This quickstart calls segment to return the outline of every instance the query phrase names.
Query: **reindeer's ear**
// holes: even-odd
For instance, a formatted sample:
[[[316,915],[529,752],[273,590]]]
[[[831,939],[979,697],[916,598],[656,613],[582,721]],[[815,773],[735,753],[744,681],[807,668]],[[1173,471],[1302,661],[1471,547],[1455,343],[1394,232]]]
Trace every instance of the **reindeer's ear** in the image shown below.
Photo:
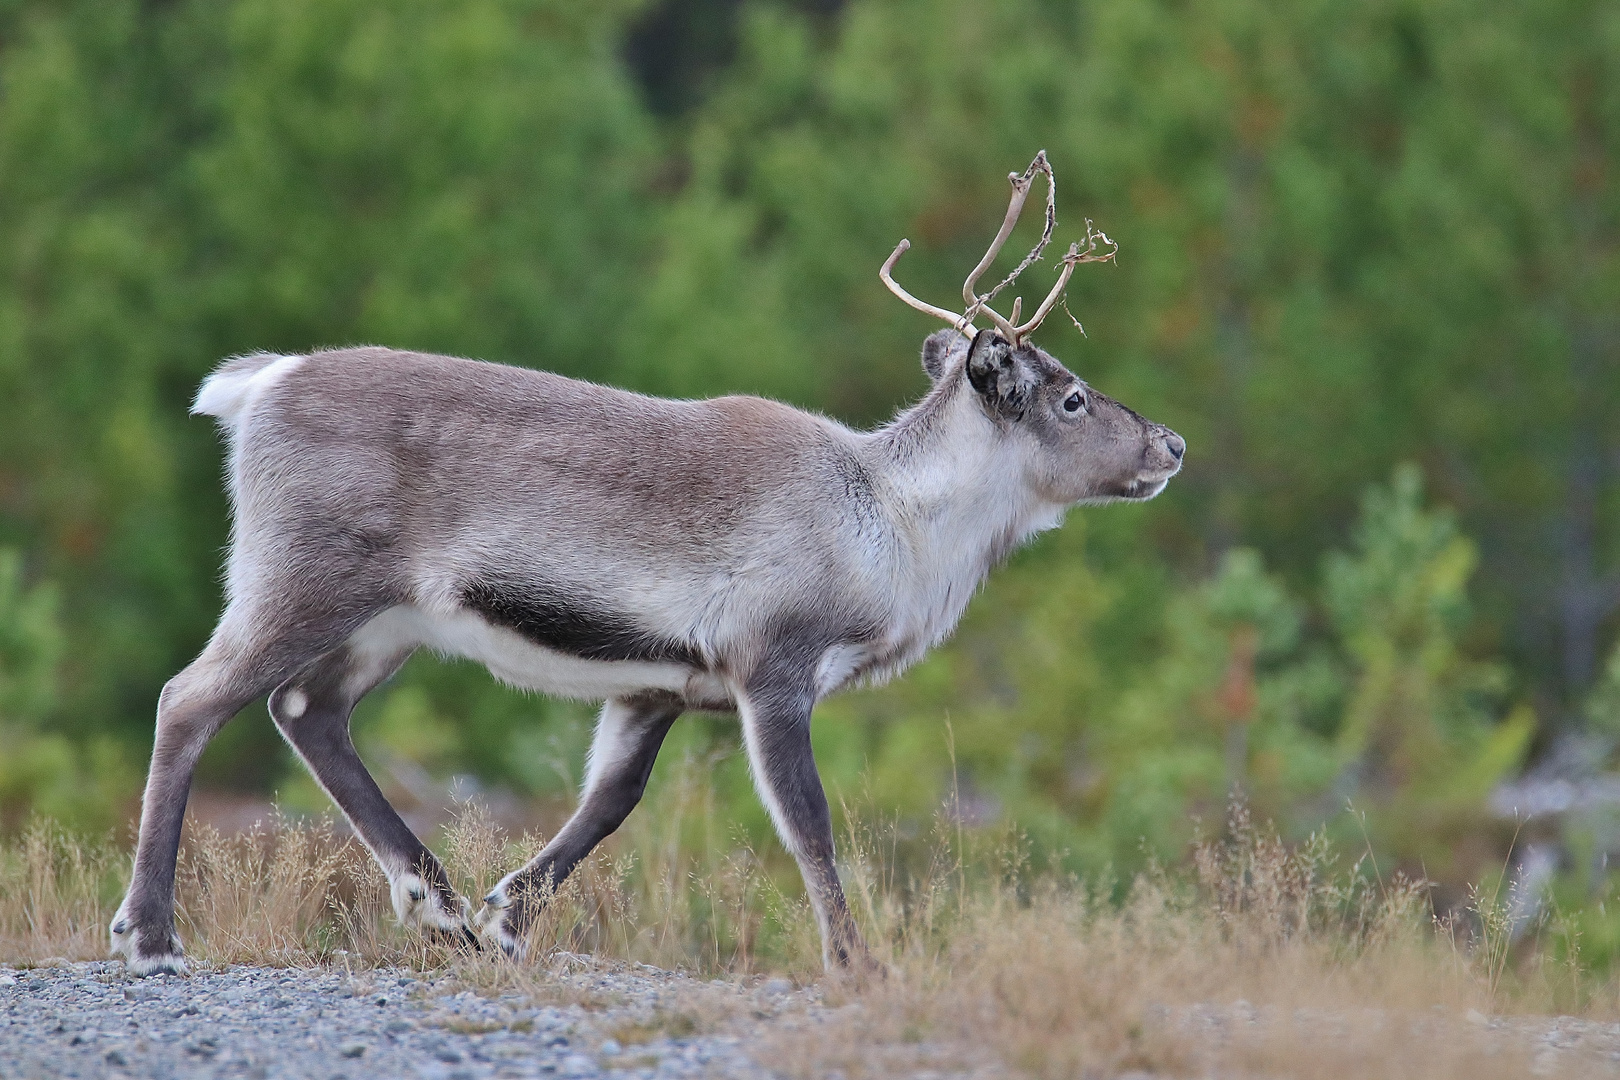
[[[925,341],[922,348],[922,366],[931,381],[937,382],[952,360],[966,350],[969,343],[962,333],[954,329],[945,329],[933,333]]]
[[[1034,371],[1020,354],[995,329],[980,330],[972,342],[967,363],[967,372],[970,383],[992,407],[1003,414],[1020,415],[1033,396],[1038,380]]]

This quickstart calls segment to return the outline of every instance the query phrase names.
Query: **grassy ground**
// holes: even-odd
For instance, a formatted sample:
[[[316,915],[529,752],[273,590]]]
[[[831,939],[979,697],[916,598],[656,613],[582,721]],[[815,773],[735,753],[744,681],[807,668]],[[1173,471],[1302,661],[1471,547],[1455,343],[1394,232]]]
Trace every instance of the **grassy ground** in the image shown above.
[[[1288,849],[1238,809],[1219,838],[1199,847],[1186,867],[1147,874],[1124,891],[1065,879],[1024,865],[1016,839],[972,837],[942,821],[935,837],[902,842],[894,829],[857,829],[847,839],[845,873],[859,918],[891,974],[867,986],[822,981],[827,1010],[814,1024],[785,1022],[769,1034],[771,1058],[807,1075],[879,1076],[930,1061],[997,1062],[1036,1077],[1112,1076],[1138,1069],[1163,1075],[1491,1077],[1605,1074],[1597,1061],[1538,1061],[1530,1041],[1486,1037],[1488,1015],[1575,1013],[1606,1020],[1620,1015],[1616,988],[1528,943],[1509,944],[1503,906],[1483,897],[1465,921],[1437,923],[1421,883],[1379,880],[1314,843]],[[772,973],[804,982],[822,979],[814,923],[795,887],[782,886],[754,854],[717,836],[694,777],[567,883],[534,933],[538,953],[579,952],[726,978]],[[180,929],[193,960],[205,964],[407,966],[444,971],[473,987],[555,996],[544,965],[519,967],[497,957],[438,951],[393,926],[385,881],[361,848],[328,824],[277,821],[232,837],[193,824],[180,862]],[[128,871],[126,846],[73,838],[42,821],[0,848],[0,960],[14,964],[104,956],[105,928]],[[513,842],[472,806],[443,836],[442,853],[467,894],[475,897],[535,844],[532,837]],[[695,1000],[670,1023],[724,1025],[724,1008]]]

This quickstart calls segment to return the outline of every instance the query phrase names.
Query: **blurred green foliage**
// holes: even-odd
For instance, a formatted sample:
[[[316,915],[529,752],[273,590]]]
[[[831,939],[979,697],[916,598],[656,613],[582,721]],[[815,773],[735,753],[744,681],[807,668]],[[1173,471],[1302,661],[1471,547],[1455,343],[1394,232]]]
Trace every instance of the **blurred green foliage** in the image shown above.
[[[111,827],[126,813],[130,794],[140,782],[139,766],[131,759],[128,746],[105,734],[75,740],[49,728],[56,709],[60,685],[57,676],[64,644],[56,590],[48,584],[25,585],[21,558],[15,550],[0,548],[0,748],[0,828],[13,827],[35,812],[96,830]]]
[[[995,576],[953,644],[893,685],[828,702],[817,719],[816,747],[834,791],[922,820],[946,805],[967,824],[1014,820],[1046,851],[1078,868],[1128,867],[1186,841],[1189,811],[1215,821],[1233,784],[1288,828],[1302,831],[1355,803],[1379,852],[1448,879],[1472,875],[1493,850],[1483,793],[1562,729],[1620,730],[1620,674],[1598,679],[1620,589],[1620,85],[1620,9],[1591,0],[1086,0],[578,3],[561,0],[0,0],[0,544],[17,553],[0,565],[0,799],[11,817],[32,806],[107,821],[131,809],[158,687],[200,647],[214,619],[228,517],[214,432],[186,409],[200,377],[223,355],[367,341],[491,358],[673,395],[761,392],[865,424],[921,393],[916,349],[932,325],[882,290],[875,269],[902,235],[914,241],[897,274],[919,296],[949,304],[1005,206],[1004,176],[1045,146],[1058,170],[1061,242],[1089,215],[1124,244],[1120,263],[1077,273],[1068,298],[1088,337],[1053,317],[1040,340],[1086,379],[1188,437],[1188,468],[1154,504],[1079,513]],[[503,692],[473,667],[419,658],[356,719],[366,753],[565,801],[587,738],[588,710]],[[203,783],[316,801],[258,711],[229,726],[204,761]],[[717,754],[715,788],[753,836],[769,831],[735,754]],[[694,717],[676,731],[672,754],[716,754],[736,737],[723,718]]]

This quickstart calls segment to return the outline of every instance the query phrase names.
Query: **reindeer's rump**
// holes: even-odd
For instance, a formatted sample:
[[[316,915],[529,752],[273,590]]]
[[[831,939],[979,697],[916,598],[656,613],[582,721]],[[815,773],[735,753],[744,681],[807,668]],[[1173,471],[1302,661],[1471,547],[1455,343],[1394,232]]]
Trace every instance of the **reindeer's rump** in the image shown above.
[[[830,421],[755,397],[670,402],[520,368],[375,348],[357,348],[294,358],[256,357],[229,362],[199,393],[199,410],[220,414],[231,432],[236,525],[229,576],[233,596],[264,575],[290,570],[350,597],[358,610],[407,605],[431,611],[463,610],[518,633],[534,644],[595,661],[701,665],[719,624],[739,626],[735,609],[754,595],[824,606],[852,580],[850,532],[865,515],[849,512],[866,480],[855,435]]]

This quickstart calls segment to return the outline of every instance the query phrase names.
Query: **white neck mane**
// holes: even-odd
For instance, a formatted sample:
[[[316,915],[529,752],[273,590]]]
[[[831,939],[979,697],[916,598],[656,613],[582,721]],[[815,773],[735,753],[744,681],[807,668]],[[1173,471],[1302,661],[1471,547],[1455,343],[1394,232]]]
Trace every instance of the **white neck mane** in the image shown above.
[[[897,648],[885,677],[912,662],[954,630],[966,606],[990,569],[1030,535],[1061,523],[1065,508],[1042,501],[1028,487],[1020,448],[986,416],[963,377],[942,379],[944,390],[939,400],[931,397],[879,433],[886,452],[882,466],[887,504],[899,547],[894,560],[893,605],[887,643]]]

